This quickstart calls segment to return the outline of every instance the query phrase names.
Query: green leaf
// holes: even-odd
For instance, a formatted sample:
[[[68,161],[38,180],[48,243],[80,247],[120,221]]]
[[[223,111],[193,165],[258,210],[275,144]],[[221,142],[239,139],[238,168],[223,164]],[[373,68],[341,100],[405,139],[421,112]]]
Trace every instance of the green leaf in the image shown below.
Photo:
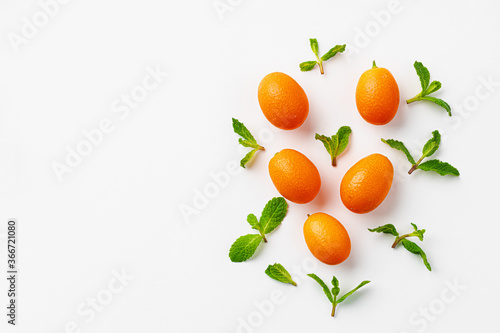
[[[429,160],[422,163],[417,168],[426,171],[433,171],[443,176],[448,174],[450,175],[459,176],[460,174],[458,170],[447,162],[443,162],[436,159],[432,159],[434,160]]]
[[[248,141],[241,138],[239,138],[238,141],[242,146],[252,148],[258,148],[255,146],[257,145],[253,143]]]
[[[429,86],[426,90],[422,92],[422,96],[425,96],[437,91],[441,88],[442,85],[441,84],[439,81],[432,81]]]
[[[337,152],[339,148],[339,140],[338,135],[332,135],[331,139],[332,145],[332,150],[331,154],[332,160],[338,155]]]
[[[297,284],[292,280],[291,276],[287,270],[280,264],[278,263],[273,264],[275,265],[269,265],[265,271],[266,274],[273,279],[283,283],[288,283],[297,286]]]
[[[275,228],[279,226],[287,213],[287,209],[288,205],[285,199],[281,197],[275,197],[268,202],[264,208],[260,219],[260,223],[262,228],[262,232],[265,234],[272,232]]]
[[[333,304],[334,302],[332,294],[329,288],[316,274],[312,273],[307,275],[312,278],[322,287],[325,294],[328,298],[331,303]]]
[[[333,162],[334,156],[334,152],[337,148],[338,144],[338,142],[333,142],[333,137],[331,138],[327,136],[323,135],[320,135],[316,133],[315,135],[315,139],[318,140],[320,140],[323,144],[325,148],[331,157],[332,162]]]
[[[430,78],[430,74],[428,70],[421,62],[415,61],[414,66],[415,69],[420,79],[422,90],[423,91],[425,91],[429,85]]]
[[[430,101],[445,109],[448,112],[449,116],[452,116],[451,112],[451,108],[444,100],[428,96],[421,97],[422,100],[425,100]]]
[[[243,123],[234,118],[232,118],[233,129],[235,133],[239,135],[249,143],[257,146],[257,142],[250,132]]]
[[[247,235],[239,237],[232,245],[229,252],[229,256],[232,262],[242,262],[247,260],[253,256],[259,245],[263,239],[261,235],[257,234],[247,234]]]
[[[367,229],[371,232],[384,233],[391,234],[397,237],[399,236],[399,234],[393,224],[385,224],[387,225],[380,226],[376,228],[372,229]]]
[[[427,141],[422,150],[422,153],[424,157],[429,157],[433,155],[437,150],[439,147],[441,140],[441,136],[438,130],[436,130],[432,132],[433,137]]]
[[[332,48],[326,53],[325,53],[321,58],[322,61],[326,61],[330,59],[340,52],[341,53],[345,51],[346,45],[346,44],[342,45],[337,45]]]
[[[258,149],[253,148],[249,153],[248,152],[245,156],[240,162],[240,166],[244,168],[245,168],[245,166],[252,158],[258,150]]]
[[[415,164],[415,160],[414,159],[405,146],[403,142],[391,139],[385,140],[386,139],[381,139],[382,141],[383,142],[387,144],[391,147],[398,150],[402,151],[406,156],[409,162],[413,165]]]
[[[232,118],[233,129],[235,133],[241,136],[238,141],[243,147],[255,148],[249,152],[240,162],[240,166],[244,168],[247,163],[248,163],[258,150],[264,150],[264,147],[260,146],[250,132],[245,126],[245,125],[236,119]]]
[[[254,214],[249,214],[247,217],[247,222],[253,227],[251,228],[259,231],[259,232],[261,231],[261,227],[259,222],[257,218]]]
[[[350,296],[359,289],[365,285],[371,282],[367,280],[366,280],[362,282],[358,285],[358,286],[344,295],[339,299],[338,299],[337,303],[341,303],[342,302],[347,298]]]
[[[338,137],[339,144],[338,142],[338,147],[336,151],[336,156],[340,155],[346,148],[348,144],[349,140],[349,137],[352,132],[351,128],[348,126],[343,126],[338,129],[336,136]]]
[[[420,255],[424,263],[424,264],[430,272],[431,271],[431,267],[424,252],[418,245],[413,242],[406,239],[404,239],[401,241],[404,247],[410,252],[417,255]]]
[[[422,241],[423,241],[424,234],[426,230],[425,229],[419,230],[418,229],[416,225],[417,224],[411,223],[414,229],[414,232],[410,235],[415,236],[417,236],[421,242]]]
[[[332,289],[332,293],[335,299],[337,297],[340,291],[339,284],[339,283],[338,279],[334,276],[333,275],[332,282],[333,287]]]
[[[307,61],[305,62],[301,62],[299,66],[301,71],[310,71],[318,64],[317,61]]]
[[[317,40],[318,39],[313,38],[309,39],[310,41],[310,45],[313,52],[316,56],[318,56],[319,50],[319,48]]]
[[[316,134],[314,139],[319,140],[324,144],[325,148],[331,157],[332,165],[336,167],[336,158],[345,150],[347,146],[349,141],[349,137],[352,132],[350,126],[343,126],[339,128],[336,134],[331,137],[332,138],[322,135]]]

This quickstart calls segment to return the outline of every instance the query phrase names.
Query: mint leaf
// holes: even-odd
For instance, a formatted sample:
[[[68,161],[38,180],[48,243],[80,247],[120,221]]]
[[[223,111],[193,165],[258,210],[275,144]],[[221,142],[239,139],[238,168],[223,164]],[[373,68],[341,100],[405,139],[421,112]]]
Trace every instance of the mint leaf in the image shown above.
[[[383,142],[387,144],[392,148],[402,151],[406,156],[409,162],[413,164],[411,165],[415,164],[415,160],[414,159],[405,146],[403,142],[391,139],[386,139],[388,140],[382,139],[381,138],[382,142]]]
[[[422,150],[422,155],[419,160],[415,162],[413,158],[402,142],[395,140],[390,139],[386,140],[382,139],[381,140],[393,148],[403,151],[412,165],[408,173],[411,174],[416,170],[419,169],[426,171],[434,171],[442,175],[453,174],[451,175],[460,176],[459,171],[448,163],[437,160],[433,160],[427,161],[422,163],[423,159],[427,157],[431,156],[436,152],[439,147],[441,140],[441,136],[438,130],[432,131],[432,138],[427,141]]]
[[[347,298],[350,296],[359,289],[365,285],[371,282],[367,280],[366,280],[362,282],[358,285],[358,286],[344,295],[340,298],[338,299],[337,303],[341,303],[342,302]]]
[[[245,166],[252,158],[258,150],[265,150],[265,148],[259,145],[253,136],[243,123],[236,119],[232,117],[232,123],[234,132],[242,137],[238,141],[243,147],[255,148],[248,153],[247,153],[245,157],[240,161],[240,166],[245,168]]]
[[[334,302],[332,294],[329,288],[316,274],[312,273],[307,275],[312,278],[322,287],[325,294],[331,303],[333,304]]]
[[[261,227],[259,222],[257,218],[254,214],[249,214],[247,217],[247,222],[253,227],[251,228],[259,231],[259,232],[261,231]]]
[[[432,81],[429,86],[422,94],[422,96],[425,96],[437,91],[441,88],[442,84],[438,81]]]
[[[347,44],[342,44],[344,45],[337,45],[332,48],[326,53],[321,57],[321,61],[326,61],[332,58],[333,57],[338,53],[342,53],[345,51],[346,45]]]
[[[426,230],[425,229],[419,230],[416,224],[412,223],[410,224],[413,226],[414,232],[400,236],[395,230],[394,226],[390,224],[385,225],[374,229],[368,229],[371,231],[390,233],[397,237],[391,247],[394,248],[401,242],[406,249],[412,253],[417,254],[421,256],[427,268],[431,270],[429,263],[427,261],[426,255],[420,247],[414,243],[408,240],[407,237],[411,237],[414,236],[418,237],[420,241],[423,241],[424,234]]]
[[[243,123],[242,123],[238,120],[234,118],[232,118],[233,129],[235,133],[239,135],[244,139],[250,144],[253,146],[249,146],[255,148],[256,148],[257,142],[253,136]]]
[[[420,80],[422,89],[423,91],[426,90],[429,85],[430,78],[430,74],[428,70],[421,62],[415,61],[414,66],[415,69]]]
[[[335,300],[339,293],[340,292],[339,283],[338,279],[334,276],[332,278],[332,283],[333,287],[332,290],[331,290]]]
[[[253,256],[261,241],[268,242],[264,234],[271,232],[281,223],[287,212],[287,203],[285,199],[281,197],[277,197],[270,200],[264,208],[260,221],[259,222],[254,214],[249,214],[247,217],[247,221],[251,227],[259,232],[259,234],[249,234],[238,238],[232,245],[229,252],[230,259],[234,262],[241,262],[246,260]]]
[[[318,44],[317,39],[313,38],[309,38],[310,42],[311,49],[316,56],[318,56],[319,48]]]
[[[414,66],[417,73],[419,77],[421,83],[422,91],[414,97],[406,101],[407,105],[416,101],[425,100],[430,101],[440,106],[446,110],[451,117],[451,107],[444,101],[440,99],[428,96],[426,96],[437,91],[442,87],[441,82],[435,81],[429,84],[430,80],[430,74],[428,70],[421,62],[415,61]]]
[[[352,132],[351,128],[348,126],[341,126],[337,132],[336,136],[338,139],[338,147],[336,151],[336,156],[340,155],[346,148],[348,144],[350,135]]]
[[[229,256],[232,262],[242,262],[247,260],[251,258],[254,254],[262,240],[262,236],[258,234],[247,234],[247,235],[239,237],[232,245],[229,252]]]
[[[264,208],[260,218],[260,226],[261,224],[263,234],[267,234],[271,232],[280,225],[287,213],[287,209],[288,205],[285,199],[281,197],[275,197],[268,202]]]
[[[417,236],[421,242],[422,241],[423,241],[424,234],[426,230],[425,229],[419,230],[418,231],[418,227],[413,223],[410,224],[413,226],[414,230],[415,231],[410,234],[412,236]]]
[[[239,138],[238,141],[241,145],[245,147],[254,148],[255,144],[246,140],[245,140],[241,138]]]
[[[316,133],[315,135],[315,139],[318,140],[320,140],[323,144],[325,148],[331,157],[332,163],[333,165],[334,153],[338,146],[338,142],[334,143],[332,139],[332,138],[329,137],[324,135],[320,135]]]
[[[367,229],[371,232],[384,233],[391,234],[397,237],[399,236],[399,234],[393,224],[385,224],[387,225],[380,226],[376,228],[371,229]]]
[[[339,128],[336,134],[331,137],[332,138],[322,135],[316,133],[315,138],[316,140],[320,140],[331,157],[332,166],[336,166],[336,161],[338,156],[345,150],[347,146],[349,141],[349,137],[352,131],[349,126],[343,126]]]
[[[448,113],[450,117],[452,116],[451,109],[451,108],[444,100],[428,96],[424,96],[426,97],[421,97],[421,100],[427,100],[432,102],[445,109]]]
[[[431,271],[431,267],[427,259],[427,257],[423,250],[416,244],[413,242],[403,238],[402,242],[403,246],[410,252],[417,255],[420,255],[424,263],[424,264],[430,272]]]
[[[332,304],[332,309],[331,316],[334,318],[337,304],[342,302],[360,288],[371,281],[364,281],[361,283],[354,289],[344,295],[337,301],[337,297],[340,291],[338,279],[333,275],[332,282],[333,287],[330,292],[328,287],[319,277],[314,274],[306,274],[312,278],[322,287],[324,292]]]
[[[291,276],[287,270],[280,264],[278,263],[273,264],[275,265],[269,265],[265,271],[266,274],[273,279],[283,283],[288,283],[297,286],[297,284],[292,280]]]
[[[442,176],[446,175],[450,175],[459,176],[460,174],[458,170],[447,162],[443,162],[439,160],[435,159],[431,160],[429,160],[420,164],[417,168],[426,171],[432,171],[436,172]]]
[[[244,168],[246,168],[246,165],[252,158],[258,150],[259,149],[253,149],[248,153],[246,154],[244,158],[240,161],[240,166]]]
[[[428,157],[432,156],[439,147],[441,140],[441,136],[438,130],[436,130],[432,132],[433,137],[427,141],[423,148],[422,153],[424,157]]]
[[[307,61],[305,62],[301,62],[299,66],[301,71],[310,71],[318,64],[317,61]]]
[[[319,47],[317,39],[313,38],[309,38],[312,52],[316,55],[316,61],[307,61],[300,63],[299,67],[301,71],[311,71],[318,63],[320,70],[320,74],[324,74],[323,62],[328,60],[333,57],[338,53],[344,52],[346,45],[337,45],[329,50],[329,51],[320,58],[319,55]]]

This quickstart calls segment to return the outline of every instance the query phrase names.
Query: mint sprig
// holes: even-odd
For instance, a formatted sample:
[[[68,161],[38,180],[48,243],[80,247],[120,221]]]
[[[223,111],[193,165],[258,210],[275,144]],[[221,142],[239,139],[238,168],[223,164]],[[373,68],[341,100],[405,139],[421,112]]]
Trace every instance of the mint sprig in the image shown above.
[[[265,235],[272,232],[279,226],[286,215],[288,205],[285,199],[281,197],[275,197],[268,202],[264,208],[259,221],[254,214],[249,214],[247,217],[247,221],[251,227],[259,232],[259,234],[249,234],[239,237],[232,245],[229,251],[229,257],[232,262],[242,262],[251,258],[255,253],[258,247],[262,241],[267,242]]]
[[[423,241],[425,229],[418,229],[417,225],[413,223],[410,224],[414,227],[414,231],[410,233],[406,234],[400,236],[396,229],[394,225],[390,224],[383,225],[373,229],[367,229],[371,232],[384,233],[391,234],[396,237],[395,241],[392,245],[392,248],[396,248],[399,243],[403,244],[403,247],[413,254],[419,255],[422,259],[424,264],[429,271],[431,271],[431,267],[427,259],[425,252],[415,243],[407,239],[409,237],[417,237],[421,241]]]
[[[234,118],[232,118],[233,129],[235,133],[241,136],[238,141],[242,146],[246,147],[253,148],[240,162],[240,166],[244,168],[246,164],[250,161],[257,151],[261,150],[265,150],[265,148],[259,145],[253,136],[250,132],[245,126],[245,125],[238,120]]]
[[[265,271],[266,274],[271,278],[280,282],[285,283],[291,284],[297,287],[297,283],[292,279],[290,274],[289,273],[281,264],[277,263],[273,264],[275,265],[269,265]]]
[[[452,115],[450,106],[443,100],[438,98],[427,96],[437,91],[441,88],[442,84],[438,81],[434,81],[430,82],[430,74],[428,70],[421,62],[415,61],[414,67],[420,80],[422,91],[414,97],[406,101],[407,105],[416,101],[425,100],[432,102],[445,109],[448,113],[451,118]]]
[[[332,305],[332,309],[331,316],[333,317],[335,316],[336,306],[341,303],[359,289],[371,281],[366,280],[362,282],[355,288],[337,299],[340,292],[339,282],[337,278],[333,275],[332,282],[333,287],[331,291],[324,281],[315,274],[312,273],[307,275],[312,278],[322,287],[325,294]]]
[[[321,75],[325,74],[324,73],[323,62],[328,60],[335,56],[339,51],[340,53],[345,52],[346,44],[341,45],[337,45],[332,48],[326,53],[323,56],[319,57],[319,46],[316,38],[309,39],[311,48],[316,57],[316,61],[308,61],[302,62],[299,66],[301,71],[311,71],[317,65],[319,65]]]
[[[336,134],[329,137],[324,135],[320,135],[316,133],[315,138],[316,140],[320,140],[323,144],[325,148],[331,156],[331,160],[332,166],[337,166],[337,157],[345,150],[347,146],[349,141],[349,137],[352,132],[351,128],[348,126],[343,126],[339,128]]]
[[[441,140],[441,136],[438,130],[432,131],[432,138],[427,141],[423,148],[421,157],[416,162],[402,141],[390,139],[380,139],[394,149],[402,151],[406,156],[408,160],[412,165],[407,174],[412,174],[417,169],[425,171],[432,171],[436,172],[442,176],[449,175],[459,176],[460,174],[457,169],[448,163],[435,159],[426,161],[422,163],[423,159],[431,156],[438,150]]]

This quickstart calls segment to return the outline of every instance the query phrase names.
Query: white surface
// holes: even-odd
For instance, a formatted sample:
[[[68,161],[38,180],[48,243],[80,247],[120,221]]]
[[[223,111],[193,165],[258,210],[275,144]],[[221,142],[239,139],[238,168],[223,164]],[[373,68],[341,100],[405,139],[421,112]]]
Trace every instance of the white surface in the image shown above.
[[[254,320],[255,327],[240,328],[238,332],[395,332],[491,331],[498,314],[498,287],[499,261],[495,235],[499,233],[497,155],[500,91],[499,83],[470,110],[459,113],[460,104],[472,103],[476,93],[487,94],[480,78],[500,82],[497,1],[400,1],[399,10],[379,32],[372,13],[387,9],[389,1],[221,1],[233,5],[220,19],[211,1],[70,1],[16,53],[7,36],[11,32],[19,34],[24,21],[41,11],[37,0],[0,2],[0,194],[2,231],[8,218],[18,218],[20,231],[19,326],[8,328],[2,311],[1,332],[237,332],[242,321]],[[196,192],[212,182],[211,173],[219,173],[244,155],[231,128],[231,116],[242,120],[254,134],[271,127],[260,111],[256,95],[259,79],[272,71],[282,71],[294,77],[306,91],[310,102],[310,116],[301,128],[292,132],[273,131],[271,137],[260,137],[266,148],[251,167],[233,176],[225,187],[188,221],[179,214],[180,205],[191,205]],[[268,177],[267,164],[275,152],[287,147],[299,149],[317,165],[324,182],[319,196],[309,205],[290,204],[288,216],[254,259],[240,265],[229,262],[228,249],[237,236],[252,232],[245,220],[248,213],[259,215],[267,200],[278,194]],[[345,171],[359,159],[375,151],[388,156],[397,170],[393,186],[385,202],[371,214],[354,215],[341,204],[338,185]],[[387,126],[375,127],[364,122],[355,109],[354,94],[357,79],[375,61],[392,72],[399,85],[402,102],[396,118]],[[307,213],[326,211],[339,219],[351,234],[352,248],[350,259],[338,266],[322,265],[307,250],[301,231]],[[451,162],[462,174],[459,179],[420,172],[407,176],[408,163],[403,155],[380,142],[380,137],[404,140],[416,156],[434,128],[444,135],[436,158]],[[427,230],[423,247],[434,270],[429,273],[418,258],[401,249],[391,250],[392,237],[370,233],[365,229],[392,222],[402,231],[411,230],[410,221]],[[114,127],[82,162],[59,182],[52,168],[53,161],[64,162],[67,145],[74,149],[84,138],[82,131],[97,128],[103,119],[109,119]],[[406,106],[403,101],[421,90],[412,62],[420,60],[444,86],[436,95],[451,103],[455,114],[450,120],[442,109],[423,103]],[[373,281],[351,300],[339,306],[336,319],[329,317],[330,307],[318,284],[303,275],[312,271],[329,282],[335,273],[344,292],[366,278]],[[326,75],[299,72],[298,63],[313,59],[307,40],[316,36],[322,52],[340,42],[360,52],[339,55],[325,65]],[[142,83],[148,68],[170,73],[128,116],[113,103]],[[322,144],[314,140],[314,133],[332,134],[343,124],[353,128],[349,149],[339,158],[338,168],[332,168]],[[299,284],[298,289],[269,280],[263,269],[273,262],[301,268],[303,273],[292,273]],[[87,299],[112,295],[105,289],[118,287],[113,274],[123,271],[132,277],[99,312],[90,310]],[[358,30],[374,29],[367,45],[360,44]],[[5,272],[5,240],[0,239],[1,271]],[[446,285],[455,281],[466,287],[455,295]],[[279,303],[259,311],[255,303],[267,303],[278,296]],[[0,304],[6,304],[6,282],[0,283]],[[424,319],[418,312],[430,306],[432,319]]]

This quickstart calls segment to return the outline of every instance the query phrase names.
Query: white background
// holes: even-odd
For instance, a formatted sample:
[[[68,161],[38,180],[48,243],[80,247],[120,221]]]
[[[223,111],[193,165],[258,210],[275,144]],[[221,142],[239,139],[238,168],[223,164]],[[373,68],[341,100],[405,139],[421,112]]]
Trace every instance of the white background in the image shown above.
[[[19,219],[19,269],[18,326],[6,325],[7,283],[0,274],[1,332],[277,332],[281,331],[394,332],[490,331],[497,322],[499,261],[496,236],[500,230],[498,215],[498,134],[500,91],[498,2],[494,1],[401,1],[388,12],[389,1],[223,1],[231,10],[217,12],[212,1],[73,1],[59,5],[58,11],[16,48],[10,39],[42,12],[38,1],[0,1],[0,231],[4,235],[8,218]],[[294,148],[306,154],[318,167],[323,181],[319,196],[307,206],[290,203],[287,217],[254,258],[243,264],[230,263],[227,250],[238,236],[252,232],[245,219],[250,212],[259,216],[266,202],[277,194],[266,169],[269,159],[282,148]],[[391,191],[381,206],[371,213],[357,216],[346,209],[339,199],[339,184],[344,172],[358,160],[376,151],[389,157],[397,171]],[[287,132],[273,129],[259,109],[256,90],[262,77],[275,70],[290,74],[307,91],[311,114],[301,128]],[[395,119],[388,125],[376,127],[365,122],[356,111],[354,96],[357,79],[375,61],[392,72],[400,88],[401,104]],[[343,222],[353,242],[350,258],[338,266],[326,266],[312,257],[303,241],[302,226],[308,213],[327,212]],[[450,162],[462,172],[459,178],[418,171],[408,177],[409,166],[403,154],[381,143],[380,137],[403,140],[416,157],[435,128],[444,136],[436,158]],[[194,206],[195,194],[213,185],[212,175],[222,173],[245,155],[231,129],[231,116],[242,120],[266,148],[250,167],[235,174],[206,201]],[[434,270],[427,271],[419,258],[400,248],[391,250],[392,236],[369,233],[366,229],[393,222],[402,233],[411,231],[410,221],[427,230],[422,245]],[[451,103],[454,115],[450,119],[441,108],[422,102],[408,106],[403,102],[421,90],[413,65],[415,59],[423,62],[444,87],[435,95]],[[103,119],[111,120],[113,127],[81,162],[59,180],[52,166],[66,161],[68,145],[73,150],[86,139],[83,133],[97,128]],[[341,294],[366,279],[373,281],[340,306],[334,319],[329,316],[330,306],[319,285],[303,275],[312,271],[329,283],[334,273],[340,280]],[[134,92],[148,74],[147,67],[170,74],[127,115],[116,111],[122,95]],[[332,135],[343,124],[353,129],[349,147],[333,169],[321,143],[314,140],[314,133]],[[322,54],[334,45],[347,43],[347,51],[324,64],[326,73],[298,71],[299,62],[314,59],[307,40],[316,36]],[[264,274],[266,266],[278,261],[288,268],[300,286],[296,288],[273,281]],[[6,271],[6,239],[0,238],[1,272]],[[131,277],[120,286],[113,277],[122,272]],[[88,302],[94,298],[105,302],[93,311]],[[180,208],[191,207],[197,213],[186,217]],[[121,290],[113,294],[108,289],[110,283]],[[270,306],[271,294],[281,296]],[[449,284],[458,284],[463,289],[451,290]]]

